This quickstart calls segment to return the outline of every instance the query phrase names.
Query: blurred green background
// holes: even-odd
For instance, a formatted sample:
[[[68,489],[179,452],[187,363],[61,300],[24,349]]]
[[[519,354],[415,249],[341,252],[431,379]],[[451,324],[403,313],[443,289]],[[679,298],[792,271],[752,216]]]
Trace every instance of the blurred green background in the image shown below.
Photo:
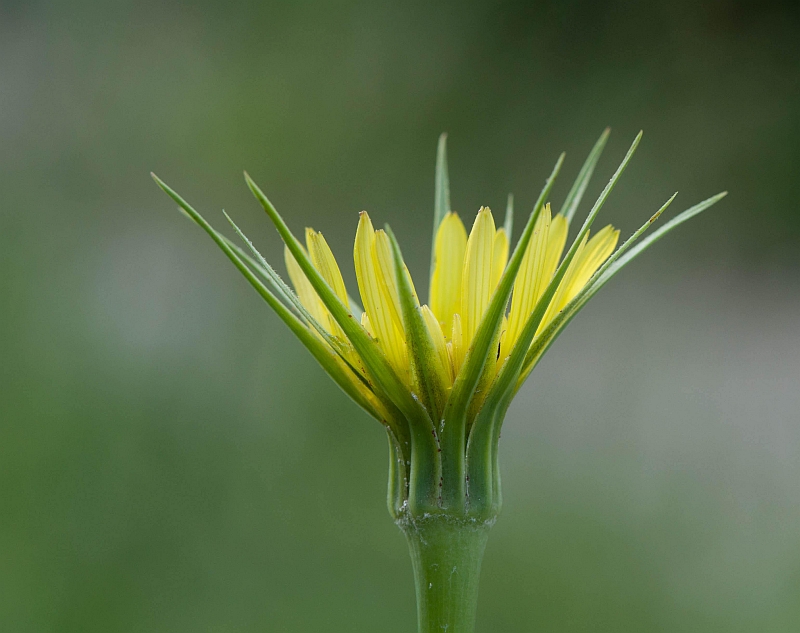
[[[629,233],[679,189],[673,213],[726,188],[730,197],[656,247],[605,289],[551,350],[509,412],[502,443],[505,508],[488,544],[477,623],[482,632],[663,631],[800,631],[800,13],[796,2],[501,2],[494,3],[71,1],[4,1],[0,13],[0,632],[412,632],[415,622],[412,577],[404,540],[385,511],[386,443],[381,428],[346,399],[202,233],[180,216],[147,175],[154,170],[221,227],[224,207],[283,271],[279,240],[243,183],[242,168],[254,176],[297,231],[307,224],[325,233],[354,291],[351,251],[358,210],[368,209],[376,223],[392,222],[421,291],[425,290],[437,134],[448,130],[453,206],[469,218],[484,203],[500,211],[510,190],[521,213],[530,208],[559,151],[569,154],[553,199],[559,205],[588,150],[606,124],[614,131],[587,198],[596,196],[640,127],[645,140],[601,216]]]

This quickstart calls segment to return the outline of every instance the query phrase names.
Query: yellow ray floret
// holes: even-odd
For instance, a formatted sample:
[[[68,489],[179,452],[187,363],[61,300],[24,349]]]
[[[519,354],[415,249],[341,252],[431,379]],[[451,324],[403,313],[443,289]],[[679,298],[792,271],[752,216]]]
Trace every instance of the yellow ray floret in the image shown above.
[[[284,257],[285,263],[289,277],[302,304],[317,322],[330,333],[330,323],[328,319],[328,313],[319,297],[287,246],[284,246]]]
[[[496,229],[491,211],[484,207],[478,212],[468,238],[463,224],[455,213],[447,213],[438,230],[435,243],[436,258],[431,288],[431,305],[420,308],[448,389],[452,386],[508,261],[509,243],[505,229]],[[375,230],[367,213],[361,212],[354,247],[354,263],[360,294],[365,307],[360,322],[380,348],[403,381],[411,387],[412,375],[391,244],[385,231]],[[562,215],[551,216],[550,204],[544,206],[538,218],[515,280],[508,315],[503,318],[497,368],[502,366],[554,275],[566,243],[569,223]],[[619,232],[608,225],[590,239],[588,234],[583,238],[554,295],[537,330],[537,336],[580,290],[616,247]],[[284,253],[289,275],[302,303],[329,333],[346,342],[344,334],[316,293],[288,249]],[[346,289],[337,263],[323,235],[307,228],[306,237],[309,256],[314,266],[343,303],[348,302]],[[364,376],[363,364],[348,344],[338,351]],[[404,264],[403,271],[412,281]],[[411,282],[412,294],[417,295]]]
[[[568,234],[569,224],[565,217],[559,213],[552,218],[547,243],[547,250],[544,261],[544,269],[543,276],[549,282],[555,272],[560,260],[565,247]],[[547,206],[549,211],[549,203]]]
[[[348,305],[349,302],[345,285],[340,270],[331,250],[322,234],[307,227],[306,232],[306,239],[309,255],[314,266],[344,305]],[[331,314],[326,310],[330,327],[329,331],[342,339],[347,338]]]
[[[489,207],[482,207],[478,214],[468,238],[461,283],[461,310],[462,344],[466,349],[470,345],[483,315],[489,303],[493,289],[491,284],[492,279],[493,250],[495,238],[495,223]]]
[[[338,342],[335,346],[337,354],[344,358],[350,366],[363,376],[367,375],[362,361],[319,297],[289,249],[285,246],[284,257],[289,277],[302,304],[315,320],[329,333],[337,337]],[[315,233],[309,229],[307,233],[308,244],[313,246],[310,250],[317,253],[317,257],[311,256],[312,262],[341,299],[346,302],[347,293],[338,266],[327,244],[321,234]],[[354,380],[354,385],[365,395],[364,386],[359,380]],[[323,270],[317,268],[318,261]],[[374,399],[370,393],[368,399]],[[338,362],[345,362],[341,358]]]
[[[436,234],[435,247],[435,266],[431,282],[430,297],[430,308],[439,321],[444,331],[448,333],[452,325],[453,314],[460,310],[461,292],[461,284],[467,240],[466,230],[459,216],[449,211],[442,221]]]
[[[398,289],[391,246],[388,236],[384,230],[375,230],[374,255],[375,262],[380,277],[383,281],[383,286],[388,293],[388,304],[391,309],[392,318],[396,326],[400,331],[404,331],[404,326],[399,298]],[[419,303],[413,283],[405,265],[402,264],[409,281],[416,303]]]
[[[591,240],[588,233],[584,237],[560,284],[537,331],[537,336],[547,325],[583,287],[592,275],[613,252],[619,237],[619,231],[608,225],[599,231]]]
[[[378,246],[379,239],[382,243],[384,238],[378,238],[367,213],[361,212],[354,248],[354,261],[358,286],[371,332],[389,361],[401,377],[409,376],[405,337],[397,299],[396,281],[392,271],[383,269],[380,263],[383,246]]]
[[[440,363],[443,369],[443,374],[447,379],[446,387],[451,387],[455,376],[454,369],[448,351],[445,337],[438,320],[427,305],[423,305],[421,309],[426,325],[430,333],[432,341]]]
[[[546,262],[551,224],[551,211],[548,203],[542,210],[535,225],[533,234],[523,257],[514,285],[508,322],[508,328],[503,337],[501,352],[501,361],[507,357],[518,338],[527,320],[550,280],[552,273],[547,274]]]
[[[509,241],[508,236],[504,228],[500,228],[496,232],[493,247],[493,252],[492,273],[491,284],[492,292],[496,288],[504,271],[508,261],[509,249]]]
[[[465,349],[463,344],[462,323],[459,313],[455,313],[453,317],[451,333],[451,339],[448,345],[448,350],[454,370],[454,374],[457,375],[463,363],[465,353]]]

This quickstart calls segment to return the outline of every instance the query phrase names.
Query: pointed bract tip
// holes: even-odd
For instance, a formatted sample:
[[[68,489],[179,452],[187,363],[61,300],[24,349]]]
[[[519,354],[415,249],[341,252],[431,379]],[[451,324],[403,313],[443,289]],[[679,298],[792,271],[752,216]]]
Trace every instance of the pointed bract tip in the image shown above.
[[[662,214],[671,204],[677,196],[678,192],[676,191],[657,212],[653,214],[647,223],[651,224],[657,220]]]

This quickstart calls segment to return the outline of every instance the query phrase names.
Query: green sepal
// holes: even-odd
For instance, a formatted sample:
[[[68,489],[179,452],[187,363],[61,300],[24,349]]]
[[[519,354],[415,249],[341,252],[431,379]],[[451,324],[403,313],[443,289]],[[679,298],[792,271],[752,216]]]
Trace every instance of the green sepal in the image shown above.
[[[565,217],[570,223],[575,214],[583,196],[610,134],[611,129],[607,127],[596,142],[583,165],[566,198],[559,213]]]
[[[411,446],[411,467],[409,491],[409,504],[417,508],[437,507],[438,502],[438,485],[440,477],[439,460],[439,448],[433,425],[424,407],[414,399],[410,391],[397,375],[378,346],[330,287],[313,265],[301,244],[291,232],[283,219],[250,176],[245,171],[245,177],[248,187],[267,213],[300,267],[324,304],[344,332],[363,361],[370,375],[380,388],[398,408],[407,422]]]
[[[386,422],[385,417],[380,411],[380,407],[356,387],[351,378],[339,363],[339,359],[335,352],[312,333],[305,324],[269,290],[238,256],[221,235],[195,210],[179,195],[155,175],[151,174],[158,186],[178,204],[199,227],[203,228],[259,294],[297,337],[342,390],[355,402],[373,417],[382,422]]]
[[[237,244],[222,234],[218,232],[221,237],[236,253],[241,259],[258,272],[260,276],[270,284],[279,297],[283,298],[285,302],[289,303],[292,308],[297,309],[294,302],[300,300],[297,296],[272,267],[268,262],[266,268],[258,261],[248,254]],[[356,314],[363,312],[363,308],[348,294],[348,301],[351,313]],[[283,289],[288,289],[291,294],[287,297]],[[191,219],[190,216],[181,210],[183,214]],[[266,262],[263,257],[259,257],[260,260]],[[252,244],[247,245],[252,248]],[[302,315],[298,310],[298,315]]]
[[[658,240],[677,227],[716,203],[726,196],[728,192],[722,192],[697,204],[681,213],[652,234],[633,247],[638,238],[657,218],[673,200],[674,196],[615,252],[596,272],[584,287],[534,341],[525,358],[525,363],[517,384],[517,391],[538,361],[571,320],[602,287],[631,261]]]
[[[467,474],[470,484],[470,503],[475,504],[478,511],[485,511],[493,496],[491,491],[495,488],[493,476],[495,470],[492,455],[494,432],[503,421],[496,412],[504,413],[513,394],[513,389],[532,339],[551,301],[582,241],[633,155],[642,137],[641,131],[635,139],[623,160],[596,202],[569,250],[546,289],[537,302],[509,356],[489,389],[482,408],[471,427],[467,450]]]
[[[431,259],[429,281],[432,281],[435,268],[435,245],[437,233],[440,225],[445,216],[450,210],[450,203],[449,178],[447,160],[447,150],[446,146],[447,134],[443,132],[439,138],[437,148],[437,154],[435,172],[435,190],[433,230],[431,250]]]
[[[386,225],[385,229],[391,244],[398,292],[404,323],[406,339],[412,364],[412,374],[420,388],[422,399],[434,424],[441,418],[447,397],[447,380],[440,360],[410,282],[399,245],[390,227]]]
[[[499,471],[493,435],[495,430],[500,428],[511,399],[504,401],[495,394],[488,397],[474,422],[467,441],[467,484],[468,514],[483,519],[498,515],[502,501],[500,496]]]
[[[514,357],[516,352],[522,354],[521,360],[524,360],[524,351],[527,350],[534,335],[546,313],[550,303],[580,246],[583,239],[588,233],[596,217],[632,158],[642,138],[641,130],[634,140],[627,153],[596,201],[579,232],[575,238],[567,254],[561,262],[545,291],[539,299],[532,313],[528,319],[509,357]],[[504,369],[509,368],[510,362],[505,362]]]
[[[341,360],[352,372],[354,377],[368,389],[374,393],[372,386],[359,369],[353,365],[348,357],[346,345],[341,339],[330,334],[313,316],[303,305],[299,298],[288,286],[260,253],[227,213],[223,211],[224,215],[242,241],[247,245],[252,254],[257,260],[257,270],[268,277],[270,282],[290,304],[306,322],[306,324],[314,328],[327,344],[337,353]],[[379,394],[378,398],[383,401],[388,410],[395,410],[394,405]]]
[[[389,512],[393,519],[397,520],[401,517],[403,510],[403,506],[408,494],[407,463],[400,443],[391,428],[387,425],[386,429],[389,446],[389,467],[387,497],[387,504]]]
[[[227,213],[223,209],[223,214],[239,237],[247,245],[250,255],[231,240],[215,229],[215,233],[224,240],[227,245],[252,269],[256,271],[271,287],[275,294],[287,304],[307,325],[311,325],[317,328],[312,321],[315,321],[308,311],[303,307],[294,291],[287,285],[274,269],[256,249],[252,243],[236,225]]]
[[[301,315],[308,325],[312,326],[333,349],[340,353],[341,343],[324,328],[303,305],[297,296],[279,276],[276,272],[226,212],[223,211],[223,215],[240,238],[246,245],[274,286],[280,291],[280,295]]]
[[[442,445],[443,499],[443,505],[463,508],[465,504],[465,475],[466,421],[468,407],[481,378],[492,343],[496,339],[515,278],[532,235],[534,226],[563,163],[564,157],[562,152],[536,203],[520,239],[483,316],[446,404],[444,417],[440,430],[440,441]]]
[[[302,245],[291,232],[283,219],[263,193],[246,173],[246,181],[253,194],[262,205],[300,267],[324,304],[346,335],[364,361],[371,376],[376,380],[378,387],[384,390],[406,416],[415,406],[407,390],[376,344],[352,314],[330,287],[314,266]]]

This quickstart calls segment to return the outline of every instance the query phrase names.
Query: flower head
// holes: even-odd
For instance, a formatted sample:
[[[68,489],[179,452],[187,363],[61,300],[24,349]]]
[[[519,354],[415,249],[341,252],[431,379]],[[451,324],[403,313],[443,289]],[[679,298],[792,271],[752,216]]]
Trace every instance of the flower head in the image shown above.
[[[554,214],[547,199],[565,156],[559,157],[512,252],[513,200],[510,196],[503,226],[498,226],[489,207],[480,207],[468,232],[460,216],[450,208],[444,134],[439,142],[433,243],[428,301],[422,304],[391,229],[375,229],[368,213],[360,212],[352,252],[361,306],[348,293],[338,263],[322,234],[308,227],[303,243],[291,233],[281,216],[248,175],[247,183],[276,226],[285,243],[284,257],[292,291],[228,217],[247,248],[246,252],[213,228],[191,207],[160,180],[156,181],[214,240],[339,385],[357,403],[386,427],[391,448],[389,508],[398,519],[442,511],[489,521],[500,508],[500,479],[497,467],[497,445],[504,415],[513,397],[552,342],[592,295],[626,264],[671,229],[720,200],[724,192],[690,208],[644,240],[636,242],[673,200],[674,195],[617,249],[619,231],[609,225],[592,234],[593,221],[630,160],[640,140],[638,136],[567,249],[571,223],[608,136],[607,130],[594,146],[559,212]]]

